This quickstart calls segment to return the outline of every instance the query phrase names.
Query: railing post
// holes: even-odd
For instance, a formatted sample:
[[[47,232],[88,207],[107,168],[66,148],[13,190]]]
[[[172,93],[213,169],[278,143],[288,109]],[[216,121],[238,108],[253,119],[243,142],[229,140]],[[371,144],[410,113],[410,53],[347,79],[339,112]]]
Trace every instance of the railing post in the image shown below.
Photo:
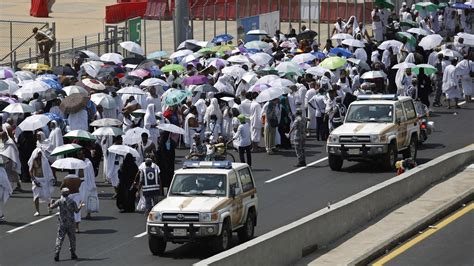
[[[328,35],[327,39],[331,38],[330,37],[330,24],[329,20],[330,16],[330,0],[327,0],[327,8],[326,6],[327,12],[327,17],[326,21],[327,25],[327,37]]]
[[[225,26],[225,34],[227,34],[227,17],[228,19],[227,13],[228,9],[227,8],[227,1],[224,2],[224,6],[225,16],[224,15],[225,22],[224,20]]]
[[[57,50],[56,45],[53,45],[53,51],[52,62],[52,66],[55,65],[56,65],[56,61],[57,59],[56,54]],[[52,26],[51,30],[54,37],[56,36],[56,26],[55,22],[52,22]]]
[[[10,24],[10,51],[13,51],[13,26],[11,21]],[[10,55],[10,62],[13,62],[13,55]]]
[[[363,3],[363,24],[365,27],[366,21],[366,1],[364,0]],[[356,14],[355,14],[356,16],[358,15]]]
[[[100,50],[101,46],[101,42],[100,38],[101,34],[99,32],[98,34],[98,38],[97,36],[98,42],[98,53],[100,56],[101,52],[101,48]]]
[[[302,0],[298,0],[298,4],[299,12],[298,11],[299,15],[299,24],[298,22],[299,27],[299,31],[301,31],[302,25],[301,9],[301,4]]]
[[[30,46],[29,48],[29,62],[31,65],[32,61],[32,50]]]
[[[203,30],[203,40],[206,40],[205,32],[206,24],[205,26],[206,22],[205,15],[205,10],[207,6],[208,1],[206,1],[206,4],[205,2],[202,8],[202,14]]]
[[[309,29],[312,30],[312,19],[311,12],[312,14],[311,9],[311,0],[308,0],[308,17]],[[319,33],[318,34],[319,36]]]
[[[87,38],[88,40],[87,36],[88,35],[84,36],[84,45],[86,51],[87,49]]]
[[[292,28],[292,24],[291,21],[292,23],[291,12],[291,0],[288,0],[288,17],[289,27],[290,31]]]
[[[71,38],[71,47],[74,52],[75,55],[74,44],[74,38]],[[74,55],[71,60],[71,64],[74,64]]]
[[[339,0],[337,0],[336,5],[336,17],[339,17]]]
[[[159,23],[159,28],[160,44],[160,51],[163,51],[162,34],[162,14],[161,16],[162,12],[162,7],[160,7]]]
[[[217,12],[216,7],[217,9],[216,5],[216,2],[214,2],[213,9],[214,26],[214,36],[216,36],[216,10]]]
[[[278,23],[279,23],[278,29],[279,29],[281,33],[281,14],[282,16],[281,7],[281,0],[278,0],[278,10],[280,14],[280,18]]]
[[[57,57],[57,65],[61,65],[60,61],[61,55],[60,53],[61,49],[61,42],[58,42],[57,45],[58,45],[57,52],[58,52]]]
[[[318,13],[319,11],[318,18],[318,43],[321,44],[321,27],[320,23],[321,19],[321,0],[318,0]]]
[[[143,33],[144,37],[144,53],[146,56],[147,50],[147,40],[146,27],[147,29],[146,24],[146,19],[143,19],[143,31],[144,35]]]
[[[12,68],[13,69],[15,70],[17,66],[16,59],[17,58],[16,51],[13,53]]]

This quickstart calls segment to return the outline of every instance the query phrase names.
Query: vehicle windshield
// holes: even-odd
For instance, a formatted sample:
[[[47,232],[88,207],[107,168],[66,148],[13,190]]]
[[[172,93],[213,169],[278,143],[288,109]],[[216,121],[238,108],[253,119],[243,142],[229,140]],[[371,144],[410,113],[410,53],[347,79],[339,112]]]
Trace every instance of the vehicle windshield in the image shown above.
[[[347,113],[345,122],[360,123],[374,122],[377,123],[388,123],[393,122],[393,106],[389,104],[377,104],[373,105],[363,104],[354,104],[350,106],[350,107]]]
[[[177,174],[174,178],[170,191],[170,196],[226,196],[226,175],[222,174]]]

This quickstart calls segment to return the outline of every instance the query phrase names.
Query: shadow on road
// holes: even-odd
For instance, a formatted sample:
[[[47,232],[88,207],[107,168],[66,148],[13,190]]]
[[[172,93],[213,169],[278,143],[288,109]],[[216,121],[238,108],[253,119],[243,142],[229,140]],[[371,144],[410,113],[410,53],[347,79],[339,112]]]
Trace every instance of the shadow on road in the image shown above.
[[[110,234],[118,232],[116,231],[118,230],[110,229],[95,229],[91,230],[81,231],[81,234]]]
[[[89,219],[85,219],[84,217],[84,220],[101,221],[111,220],[115,220],[117,219],[116,217],[108,216],[93,216]]]

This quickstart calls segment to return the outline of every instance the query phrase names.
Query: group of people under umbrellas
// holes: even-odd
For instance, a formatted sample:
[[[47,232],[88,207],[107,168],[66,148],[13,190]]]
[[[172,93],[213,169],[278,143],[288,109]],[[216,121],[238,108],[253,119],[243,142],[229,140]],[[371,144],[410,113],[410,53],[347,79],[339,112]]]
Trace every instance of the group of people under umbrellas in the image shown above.
[[[404,5],[397,15],[388,1],[376,1],[377,5],[372,14],[372,34],[352,15],[347,21],[337,18],[331,38],[322,46],[314,39],[318,34],[303,27],[298,35],[294,29],[286,35],[277,30],[273,38],[261,30],[247,33],[254,41],[236,40],[229,34],[218,35],[211,41],[186,40],[170,55],[161,50],[145,56],[142,47],[132,42],[120,43],[129,56],[125,58],[120,53],[107,53],[100,56],[88,50],[78,52],[73,64],[55,67],[36,63],[25,65],[22,69],[0,68],[0,108],[2,112],[0,187],[0,219],[4,219],[4,205],[12,193],[23,191],[21,182],[32,182],[35,216],[40,215],[40,202],[50,202],[60,171],[67,172],[60,185],[78,205],[83,205],[88,218],[99,209],[99,198],[96,186],[99,175],[115,189],[118,208],[123,212],[149,211],[170,185],[175,170],[175,149],[183,146],[189,149],[188,160],[215,160],[224,147],[231,145],[238,151],[240,160],[252,166],[252,152],[265,152],[270,156],[282,149],[296,149],[297,167],[306,166],[304,146],[308,136],[314,136],[317,141],[325,141],[330,131],[343,123],[347,107],[359,95],[389,93],[410,97],[428,106],[434,93],[434,106],[441,106],[443,93],[449,107],[460,108],[457,101],[463,97],[470,102],[472,94],[472,48],[474,41],[471,7],[424,2],[409,8]],[[158,195],[143,197],[138,192],[143,185],[144,169],[155,169],[160,178]],[[75,216],[77,232],[81,216],[79,211]]]

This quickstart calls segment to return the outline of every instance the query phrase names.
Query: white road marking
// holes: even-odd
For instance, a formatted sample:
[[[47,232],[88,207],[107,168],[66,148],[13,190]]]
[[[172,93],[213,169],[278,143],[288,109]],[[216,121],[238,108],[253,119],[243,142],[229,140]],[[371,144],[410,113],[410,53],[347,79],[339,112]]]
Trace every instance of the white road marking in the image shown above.
[[[457,104],[460,106],[466,104],[466,101],[464,101]]]
[[[144,232],[134,236],[134,238],[140,238],[146,235],[148,233],[146,231]]]
[[[54,217],[58,215],[60,213],[55,213],[55,214],[44,217],[40,219],[36,220],[32,222],[19,227],[15,228],[11,230],[7,231],[7,233],[13,233],[17,231],[21,230],[25,228],[41,222],[49,219]]]
[[[324,157],[324,158],[318,160],[306,165],[307,166],[300,167],[296,169],[281,175],[273,178],[269,180],[265,181],[265,183],[270,183],[278,180],[295,173],[303,170],[310,166],[312,166],[325,161],[329,158],[328,157]]]

